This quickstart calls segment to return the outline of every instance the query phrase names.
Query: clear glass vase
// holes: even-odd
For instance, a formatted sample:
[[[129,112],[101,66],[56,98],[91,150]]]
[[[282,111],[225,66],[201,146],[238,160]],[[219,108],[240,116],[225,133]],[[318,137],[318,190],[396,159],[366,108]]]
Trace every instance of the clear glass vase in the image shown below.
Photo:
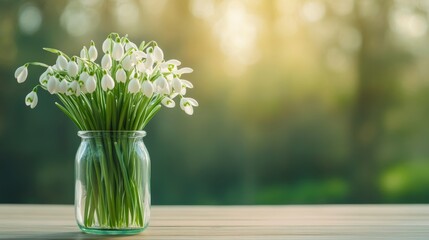
[[[77,135],[81,137],[81,143],[76,155],[75,174],[76,178],[75,189],[75,210],[77,223],[83,232],[98,234],[135,234],[144,230],[148,225],[150,217],[150,160],[148,152],[143,142],[143,137],[147,134],[143,131],[79,131]]]

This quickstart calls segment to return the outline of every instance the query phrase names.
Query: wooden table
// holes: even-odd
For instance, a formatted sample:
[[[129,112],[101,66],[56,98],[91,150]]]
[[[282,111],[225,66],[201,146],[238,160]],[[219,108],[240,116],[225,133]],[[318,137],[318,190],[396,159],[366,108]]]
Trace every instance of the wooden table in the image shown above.
[[[429,205],[293,205],[289,206],[152,206],[152,218],[149,228],[144,232],[138,235],[123,237],[111,237],[116,239],[269,239],[429,239]],[[89,235],[80,232],[75,223],[73,206],[65,205],[0,205],[0,239],[109,239],[105,236]]]

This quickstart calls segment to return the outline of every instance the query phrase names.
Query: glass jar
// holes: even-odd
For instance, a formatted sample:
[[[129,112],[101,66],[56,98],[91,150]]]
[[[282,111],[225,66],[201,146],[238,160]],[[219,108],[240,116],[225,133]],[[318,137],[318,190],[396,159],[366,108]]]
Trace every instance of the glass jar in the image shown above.
[[[81,137],[81,143],[76,154],[75,173],[76,180],[75,185],[75,211],[77,223],[83,232],[98,234],[133,234],[143,231],[148,225],[150,217],[150,160],[148,152],[143,142],[143,138],[147,133],[143,131],[79,131],[77,135]]]

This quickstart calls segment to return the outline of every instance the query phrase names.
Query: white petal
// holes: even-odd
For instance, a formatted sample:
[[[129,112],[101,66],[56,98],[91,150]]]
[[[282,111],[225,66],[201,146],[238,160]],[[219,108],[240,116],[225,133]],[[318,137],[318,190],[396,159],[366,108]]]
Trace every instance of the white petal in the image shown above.
[[[81,51],[80,52],[80,58],[84,59],[88,59],[88,52],[86,48],[87,47],[83,47]]]
[[[186,105],[183,110],[184,110],[186,114],[191,115],[193,114],[193,107],[190,105]]]
[[[110,89],[110,90],[113,89],[115,84],[111,76],[107,74],[106,74],[102,77],[101,84],[103,91],[106,91]]]
[[[152,83],[153,82],[148,81],[144,81],[142,85],[142,90],[143,94],[149,98],[152,97],[154,91],[154,87]]]
[[[51,76],[48,81],[47,85],[47,89],[50,94],[54,94],[56,91],[58,80],[59,79],[57,79],[53,76]]]
[[[182,87],[182,83],[180,79],[176,78],[175,77],[172,81],[172,85],[174,90],[177,92],[181,92]]]
[[[194,72],[192,71],[194,70],[188,67],[183,68],[179,69],[176,73],[180,75],[183,74],[190,73]]]
[[[140,61],[139,61],[137,65],[137,70],[140,72],[145,72],[145,63]]]
[[[93,45],[91,45],[88,51],[89,59],[91,61],[95,61],[97,59],[98,55],[98,53],[96,47]]]
[[[80,80],[84,81],[84,82],[88,79],[89,75],[88,73],[84,71],[84,72],[81,73],[79,77]]]
[[[103,43],[102,46],[102,50],[106,55],[109,52],[111,52],[112,40],[111,38],[107,38]]]
[[[140,60],[147,57],[147,54],[141,51],[134,51],[132,54],[133,58],[137,59],[135,60]]]
[[[96,81],[94,76],[89,76],[85,83],[85,87],[87,92],[89,93],[93,93],[95,91],[96,87]]]
[[[189,81],[184,79],[181,79],[183,85],[188,88],[193,88],[193,84]]]
[[[78,66],[76,62],[72,61],[70,61],[69,63],[68,61],[67,70],[68,74],[73,77],[77,75],[78,73]]]
[[[134,78],[129,82],[128,87],[128,92],[133,93],[138,93],[140,90],[140,82],[136,79]]]
[[[109,54],[105,54],[102,59],[101,64],[102,68],[106,70],[110,70],[110,69],[112,66],[112,60]]]
[[[59,85],[58,88],[58,92],[62,94],[66,93],[67,91],[67,83],[69,83],[65,80],[62,80]]]
[[[191,98],[187,98],[187,100],[191,105],[196,107],[200,105],[198,103],[195,99]]]
[[[56,63],[56,67],[60,70],[66,70],[68,65],[68,61],[67,60],[63,55],[59,55],[57,58]]]
[[[178,60],[174,59],[171,59],[167,61],[166,60],[165,64],[170,65],[180,66],[181,64],[182,63]]]
[[[26,66],[22,66],[18,68],[15,72],[15,78],[16,78],[18,83],[23,83],[26,79],[28,75],[28,70]]]
[[[132,48],[134,49],[138,49],[137,45],[136,44],[132,42],[129,42],[125,44],[125,51],[127,51]]]
[[[145,68],[148,69],[152,69],[152,66],[154,62],[153,58],[150,56],[149,55],[146,59],[145,64]]]
[[[174,100],[171,99],[167,97],[164,97],[161,102],[163,105],[169,108],[173,108],[175,107],[175,103]]]
[[[117,82],[121,82],[125,83],[126,81],[126,73],[124,69],[120,68],[116,73],[116,80]]]
[[[133,67],[134,65],[132,59],[130,55],[129,55],[125,57],[124,58],[122,61],[122,66],[125,70],[130,71]]]
[[[33,98],[31,105],[30,104],[31,109],[34,109],[36,106],[38,102],[38,97],[36,93],[37,92],[32,92],[34,93]]]
[[[117,43],[119,42],[114,42],[113,47],[112,54],[112,58],[117,61],[118,61],[123,57],[124,53],[124,49],[122,45],[123,44]]]
[[[156,45],[153,51],[154,60],[157,62],[161,62],[164,58],[164,56],[163,52],[161,48],[157,46]]]
[[[47,69],[44,73],[43,72],[39,78],[39,82],[42,86],[46,86],[48,78],[48,71]]]

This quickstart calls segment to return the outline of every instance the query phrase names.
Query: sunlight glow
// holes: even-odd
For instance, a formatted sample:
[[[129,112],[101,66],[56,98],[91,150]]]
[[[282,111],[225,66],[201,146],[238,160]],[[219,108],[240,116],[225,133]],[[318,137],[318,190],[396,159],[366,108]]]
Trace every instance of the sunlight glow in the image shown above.
[[[38,7],[32,4],[25,4],[20,8],[19,17],[18,23],[21,31],[26,34],[30,35],[33,34],[38,31],[41,25],[42,21],[42,15]]]

